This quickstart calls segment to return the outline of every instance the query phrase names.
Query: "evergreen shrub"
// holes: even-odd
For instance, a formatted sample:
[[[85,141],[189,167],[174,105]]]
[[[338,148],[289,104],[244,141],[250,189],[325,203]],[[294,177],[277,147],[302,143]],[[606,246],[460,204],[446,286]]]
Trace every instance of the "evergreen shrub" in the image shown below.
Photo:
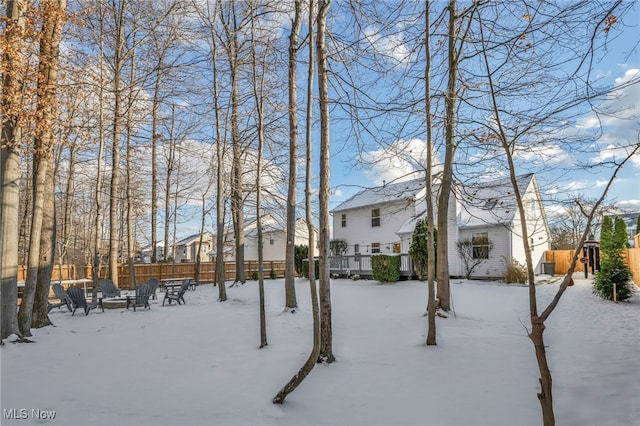
[[[622,256],[622,250],[628,247],[628,241],[626,225],[621,218],[616,217],[615,222],[609,217],[605,217],[601,229],[600,241],[601,257],[601,267],[595,278],[592,289],[593,293],[606,300],[614,300],[614,287],[615,286],[616,301],[627,301],[633,294],[632,279],[632,275]]]
[[[381,282],[397,282],[400,278],[400,270],[401,260],[400,256],[388,255],[373,255],[371,258],[372,275],[374,280]]]
[[[308,259],[304,259],[302,263],[302,274],[305,278],[309,279],[309,261]],[[318,280],[319,278],[319,264],[318,259],[315,259],[314,264],[315,275],[315,279]]]

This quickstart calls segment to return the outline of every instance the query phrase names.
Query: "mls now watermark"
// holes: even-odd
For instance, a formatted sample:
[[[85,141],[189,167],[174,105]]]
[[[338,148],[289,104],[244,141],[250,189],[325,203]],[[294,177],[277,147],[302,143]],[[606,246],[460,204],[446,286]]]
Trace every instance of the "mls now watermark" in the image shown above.
[[[6,420],[34,419],[41,420],[51,420],[55,419],[56,411],[52,410],[30,409],[32,410],[24,409],[10,408],[12,409],[3,409],[3,418]]]

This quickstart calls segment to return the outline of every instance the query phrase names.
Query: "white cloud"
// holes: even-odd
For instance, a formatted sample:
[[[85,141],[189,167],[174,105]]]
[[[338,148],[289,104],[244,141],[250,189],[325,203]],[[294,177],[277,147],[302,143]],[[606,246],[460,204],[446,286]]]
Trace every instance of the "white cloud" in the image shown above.
[[[365,152],[362,156],[363,160],[368,164],[370,164],[370,168],[364,172],[367,177],[377,185],[381,185],[385,182],[395,182],[409,180],[420,177],[424,172],[426,161],[426,141],[418,139],[411,139],[407,140],[399,140],[383,148],[373,151]],[[442,168],[436,152],[434,152],[433,162],[434,166],[434,174]]]
[[[407,63],[412,61],[413,53],[408,47],[403,38],[401,33],[390,34],[390,35],[381,34],[378,28],[368,27],[363,32],[365,38],[370,46],[378,53],[386,57],[399,63]]]
[[[623,160],[628,157],[631,152],[636,146],[619,146],[612,144],[610,144],[605,147],[599,151],[598,155],[592,159],[592,163],[613,162],[619,162]],[[630,161],[633,166],[640,169],[640,152],[636,152],[631,158]]]
[[[634,200],[628,200],[617,202],[616,205],[619,208],[624,211],[636,212],[640,212],[640,199],[636,199]]]
[[[625,71],[624,75],[615,79],[615,85],[620,88],[613,91],[605,102],[604,102],[595,110],[586,115],[577,122],[577,126],[588,130],[602,128],[602,136],[598,139],[599,149],[598,155],[592,159],[592,163],[597,163],[609,161],[618,161],[627,156],[632,148],[638,144],[640,132],[640,69],[632,68]],[[640,153],[631,158],[632,167],[640,168]]]
[[[558,145],[552,145],[519,146],[515,149],[515,158],[537,165],[558,164],[567,163],[571,161],[570,156]]]

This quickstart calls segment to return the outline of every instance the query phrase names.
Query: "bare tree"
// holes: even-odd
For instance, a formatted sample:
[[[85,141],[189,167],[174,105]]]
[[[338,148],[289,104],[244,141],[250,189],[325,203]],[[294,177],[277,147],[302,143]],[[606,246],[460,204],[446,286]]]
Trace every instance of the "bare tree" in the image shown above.
[[[245,242],[244,225],[243,167],[242,169],[243,144],[240,137],[240,95],[239,91],[240,67],[240,50],[241,44],[239,32],[242,24],[242,12],[237,10],[235,0],[223,3],[219,0],[218,10],[225,37],[225,42],[223,46],[227,56],[230,80],[230,102],[231,106],[230,127],[233,158],[232,165],[231,204],[235,241],[235,252],[236,274],[234,283],[245,283],[244,268],[244,246]]]
[[[438,201],[437,216],[437,295],[440,307],[446,311],[450,310],[448,250],[448,206],[453,184],[453,170],[455,151],[457,146],[455,138],[455,124],[457,91],[456,87],[458,75],[458,50],[456,45],[458,38],[458,15],[456,0],[449,0],[448,7],[449,20],[448,25],[448,81],[445,99],[446,110],[445,115],[445,157]]]
[[[313,41],[315,0],[309,0],[308,42],[309,48],[309,55],[307,81],[306,143],[305,207],[308,232],[309,281],[311,297],[313,324],[313,345],[311,353],[301,368],[279,392],[272,401],[273,403],[282,404],[287,396],[296,389],[311,372],[318,361],[321,349],[320,315],[314,263],[315,243],[315,229],[312,224],[311,182],[312,166],[312,121],[314,62]]]
[[[330,244],[330,227],[329,206],[330,184],[330,119],[328,85],[328,66],[326,40],[326,28],[327,16],[332,0],[320,0],[318,4],[316,50],[317,48],[318,78],[318,87],[320,110],[320,176],[319,199],[319,276],[320,280],[319,285],[320,314],[321,324],[321,348],[318,362],[331,363],[335,361],[332,342],[331,304],[329,258]]]
[[[627,161],[640,150],[637,140],[621,149],[622,155],[613,164],[613,172],[600,198],[588,212],[579,204],[587,220],[568,271],[553,299],[540,314],[538,306],[529,238],[531,233],[525,198],[518,184],[517,171],[523,165],[517,161],[521,150],[543,145],[547,138],[540,135],[556,123],[565,123],[568,111],[580,105],[591,105],[601,94],[611,92],[612,88],[599,89],[593,85],[591,77],[593,51],[597,49],[596,40],[629,9],[621,3],[596,5],[589,1],[575,4],[538,4],[536,8],[525,10],[522,23],[513,23],[515,27],[522,25],[523,31],[511,29],[503,35],[500,28],[493,26],[502,13],[492,7],[478,14],[478,49],[484,69],[472,71],[475,76],[483,76],[487,103],[483,110],[491,114],[491,120],[483,125],[482,140],[498,147],[506,160],[510,179],[516,199],[527,266],[530,320],[529,337],[533,343],[540,376],[540,390],[537,396],[541,405],[543,425],[555,425],[552,391],[552,377],[548,362],[544,340],[545,322],[557,306],[570,281],[580,255],[580,250],[588,235],[592,221],[616,176]],[[575,31],[582,33],[585,29],[591,32],[590,43],[572,49],[571,56],[579,58],[572,72],[558,78],[556,72],[557,61],[561,61],[564,66],[569,65],[562,56],[548,55],[546,51],[559,51],[565,42],[575,47]],[[516,72],[527,68],[527,75]],[[525,105],[519,100],[523,98],[529,100]],[[637,78],[632,84],[640,83]]]
[[[428,328],[426,343],[428,345],[437,345],[436,323],[435,319],[436,313],[435,277],[435,266],[436,262],[435,255],[433,229],[434,231],[434,217],[432,192],[433,176],[433,140],[432,133],[433,127],[432,123],[431,88],[431,22],[430,18],[431,8],[431,1],[425,0],[425,7],[425,103],[426,143],[427,155],[425,179],[425,187],[427,210],[427,274],[428,296],[427,308]]]
[[[302,19],[302,0],[294,0],[294,13],[291,24],[291,31],[289,37],[288,87],[289,91],[289,175],[287,199],[286,249],[285,256],[285,307],[292,310],[297,307],[295,288],[295,236],[297,191],[298,125],[297,74],[299,43],[299,35]]]
[[[119,2],[114,2],[112,12],[114,16],[115,36],[115,48],[113,54],[113,80],[112,84],[114,100],[112,119],[111,123],[112,127],[111,165],[112,169],[111,176],[109,204],[109,275],[116,288],[118,285],[118,268],[120,249],[120,240],[118,232],[119,217],[118,213],[120,182],[120,157],[122,125],[124,117],[123,99],[124,89],[122,80],[124,71],[126,51],[125,41],[126,12],[129,6],[129,0],[123,0]]]
[[[261,70],[258,71],[257,35],[255,25],[257,11],[252,3],[251,8],[251,59],[253,88],[253,92],[256,105],[257,123],[257,135],[258,139],[256,173],[255,185],[256,197],[256,219],[258,250],[258,273],[260,325],[260,349],[268,345],[267,338],[264,284],[264,264],[263,241],[262,216],[262,199],[261,197],[262,187],[261,183],[262,173],[263,149],[265,136],[265,128],[263,112],[265,75],[265,64],[264,57],[260,58],[260,64]],[[268,48],[263,48],[263,55],[267,54]]]

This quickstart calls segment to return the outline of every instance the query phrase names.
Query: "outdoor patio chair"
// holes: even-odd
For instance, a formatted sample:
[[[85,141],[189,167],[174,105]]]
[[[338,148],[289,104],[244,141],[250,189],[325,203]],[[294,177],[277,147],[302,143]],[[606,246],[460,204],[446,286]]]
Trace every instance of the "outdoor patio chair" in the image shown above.
[[[53,308],[60,307],[64,305],[69,309],[69,313],[73,311],[73,303],[71,299],[68,294],[64,290],[64,289],[60,283],[53,283],[52,286],[55,295],[61,302],[54,304],[48,303],[48,312],[50,312]]]
[[[119,297],[121,296],[121,292],[113,283],[110,279],[103,279],[99,281],[99,285],[102,293],[102,298],[107,299],[105,298]]]
[[[74,286],[70,286],[66,292],[70,298],[73,304],[72,317],[78,308],[83,308],[85,312],[85,315],[88,315],[91,309],[95,309],[99,304],[95,301],[88,303],[86,300],[84,292],[81,288]]]
[[[135,313],[137,307],[142,307],[150,309],[149,300],[150,296],[154,290],[152,285],[147,283],[143,283],[136,287],[135,296],[127,296],[126,301],[126,309],[132,306]]]
[[[176,301],[179,304],[186,303],[184,297],[185,292],[187,291],[191,283],[189,279],[185,279],[177,292],[167,291],[165,292],[165,296],[162,304],[164,307],[165,301],[169,300],[170,305],[172,301]]]
[[[157,299],[156,292],[157,289],[159,285],[159,280],[155,278],[152,278],[146,281],[146,283],[152,286],[152,289],[151,298],[155,300]]]

